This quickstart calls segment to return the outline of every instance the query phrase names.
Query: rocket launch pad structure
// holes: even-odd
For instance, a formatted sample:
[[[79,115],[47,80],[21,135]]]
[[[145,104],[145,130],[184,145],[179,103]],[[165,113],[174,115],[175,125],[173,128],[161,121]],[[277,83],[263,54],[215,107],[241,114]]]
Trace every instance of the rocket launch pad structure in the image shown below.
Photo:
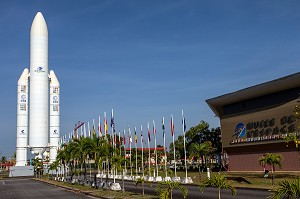
[[[16,166],[27,166],[27,150],[29,149],[35,157],[42,158],[43,156],[49,156],[50,163],[54,161],[56,158],[59,141],[60,131],[60,84],[53,70],[48,74],[48,31],[46,23],[42,13],[38,12],[33,20],[30,33],[30,72],[26,67],[24,70],[18,81],[17,113],[17,129],[16,152]],[[51,154],[45,153],[47,149]],[[28,104],[28,95],[29,97],[29,107]]]

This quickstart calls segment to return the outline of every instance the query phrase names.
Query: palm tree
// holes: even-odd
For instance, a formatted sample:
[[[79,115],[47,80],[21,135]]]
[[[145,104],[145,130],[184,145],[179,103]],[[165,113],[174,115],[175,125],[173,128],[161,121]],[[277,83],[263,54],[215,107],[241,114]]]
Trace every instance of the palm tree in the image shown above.
[[[65,145],[64,148],[59,151],[57,155],[57,159],[60,163],[61,164],[63,165],[64,173],[65,178],[66,176],[65,177],[66,173],[66,166],[69,162],[71,158],[70,150],[69,146],[71,145]]]
[[[196,157],[198,159],[202,158],[202,167],[203,165],[203,156],[205,159],[205,157],[213,152],[214,148],[212,147],[212,143],[209,141],[207,141],[203,143],[193,143],[190,147],[190,157]],[[201,169],[200,164],[200,160],[198,165],[199,169],[199,174],[200,176]]]
[[[57,176],[59,165],[60,167],[59,160],[56,160],[49,165],[49,170],[55,170],[56,172],[56,176]]]
[[[266,154],[258,160],[259,164],[263,166],[264,168],[266,165],[270,165],[271,166],[272,180],[272,185],[274,185],[274,175],[275,167],[276,165],[280,167],[278,168],[281,168],[281,163],[283,158],[281,154],[276,154],[268,153]]]
[[[214,186],[218,188],[218,198],[221,199],[221,190],[226,189],[230,189],[233,196],[234,195],[236,194],[236,189],[231,185],[228,182],[224,175],[222,175],[219,173],[218,175],[214,175],[210,178],[205,179],[204,181],[200,182],[199,187],[200,185],[200,189],[203,193],[205,187],[210,186]]]
[[[7,159],[6,156],[2,156],[1,158],[1,162],[2,164],[6,163]]]
[[[283,196],[288,199],[297,198],[299,199],[300,197],[300,178],[298,177],[299,178],[295,181],[288,180],[284,180],[281,182],[279,184],[280,187],[275,191],[274,195],[269,198],[276,199],[280,199],[282,195]]]
[[[78,139],[73,139],[75,140],[69,143],[69,144],[71,155],[73,158],[74,159],[76,158],[79,162],[81,164],[81,168],[84,167],[84,181],[86,178],[86,165],[87,155],[89,155],[91,153],[92,149],[91,139],[90,138],[86,138],[82,137]]]
[[[43,163],[41,159],[37,158],[33,160],[33,163],[32,163],[36,172],[36,177],[38,176],[40,177],[43,171]]]
[[[186,198],[188,194],[188,189],[183,186],[178,182],[166,181],[159,183],[156,189],[157,194],[158,194],[160,199],[168,199],[168,198],[172,199],[172,193],[174,188],[177,188],[181,190],[183,194],[183,197]]]
[[[142,185],[142,194],[144,197],[144,186],[145,180],[142,176],[142,178],[139,178],[135,180],[134,185],[137,186],[140,182]]]

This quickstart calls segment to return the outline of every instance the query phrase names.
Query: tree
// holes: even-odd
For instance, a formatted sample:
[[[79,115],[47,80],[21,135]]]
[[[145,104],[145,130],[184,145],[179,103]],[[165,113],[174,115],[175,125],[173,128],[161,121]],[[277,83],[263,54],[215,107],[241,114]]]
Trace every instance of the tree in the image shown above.
[[[214,156],[221,156],[222,149],[221,136],[221,130],[218,126],[218,128],[212,128],[210,131],[208,122],[203,121],[199,121],[201,122],[196,126],[192,127],[187,131],[185,135],[186,139],[186,148],[188,149],[195,143],[199,143],[199,144],[203,143],[207,141],[210,141],[213,148],[215,148],[215,149],[211,155]],[[179,154],[180,158],[184,158],[183,137],[182,135],[179,135],[177,140],[175,140],[176,154],[176,158],[178,153]],[[172,155],[173,147],[173,143],[170,144],[170,150]],[[190,155],[189,151],[187,151],[187,155],[189,156]]]
[[[283,196],[288,199],[297,198],[299,199],[300,197],[300,179],[298,176],[298,179],[294,181],[290,180],[283,180],[283,181],[279,183],[279,187],[275,192],[270,198],[275,199],[280,199],[282,195]]]
[[[76,158],[79,162],[81,164],[81,168],[84,167],[84,180],[86,180],[86,175],[87,171],[86,165],[87,155],[91,154],[92,150],[92,146],[91,139],[89,138],[82,137],[78,139],[73,139],[75,140],[69,143],[69,144],[71,155],[71,156],[74,160]]]
[[[1,162],[2,164],[6,163],[7,159],[6,156],[2,156],[1,158]]]
[[[137,186],[140,182],[142,185],[142,194],[144,197],[144,188],[145,180],[142,176],[142,178],[139,178],[135,180],[134,185]]]
[[[61,164],[63,165],[64,173],[65,176],[66,174],[66,166],[71,158],[71,155],[69,151],[70,149],[70,145],[65,145],[64,148],[59,151],[57,155],[57,159],[60,163]]]
[[[188,189],[183,186],[178,182],[166,181],[164,181],[159,183],[156,189],[156,191],[160,199],[166,199],[170,198],[171,199],[173,198],[172,193],[174,188],[177,188],[181,190],[183,194],[183,197],[186,198],[188,194]]]
[[[60,164],[58,160],[56,160],[49,165],[49,170],[55,170],[56,172],[56,177],[58,173],[58,169],[60,165]]]
[[[43,163],[41,159],[38,158],[34,159],[32,165],[33,163],[34,169],[36,172],[36,177],[38,176],[40,177],[43,172]]]
[[[218,188],[218,198],[221,199],[221,190],[226,189],[232,190],[231,191],[232,195],[236,195],[236,189],[231,185],[228,182],[224,175],[222,175],[219,173],[218,175],[214,175],[210,178],[205,179],[204,181],[200,182],[199,187],[200,185],[200,189],[203,193],[205,187],[209,186],[213,186]]]
[[[281,167],[282,160],[283,158],[281,154],[276,154],[268,153],[266,154],[258,160],[259,164],[264,167],[267,165],[270,165],[271,166],[272,180],[272,185],[274,185],[274,176],[275,166],[279,166],[280,169]]]
[[[205,157],[212,153],[214,150],[213,146],[212,148],[212,143],[209,141],[207,141],[203,143],[193,143],[190,147],[190,158],[193,157],[197,158],[197,159],[201,158],[202,162],[202,166],[203,168],[203,164]],[[200,166],[200,160],[199,162],[199,176],[201,171]]]

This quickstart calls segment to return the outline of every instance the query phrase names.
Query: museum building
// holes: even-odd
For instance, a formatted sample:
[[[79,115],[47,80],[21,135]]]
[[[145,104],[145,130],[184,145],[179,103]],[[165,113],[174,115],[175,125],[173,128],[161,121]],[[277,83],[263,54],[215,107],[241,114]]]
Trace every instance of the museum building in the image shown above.
[[[284,137],[290,133],[300,136],[299,129],[300,125],[300,121],[294,118],[294,109],[296,105],[300,106],[300,73],[296,73],[291,75],[244,89],[206,100],[207,103],[216,116],[220,118],[220,123],[222,135],[223,152],[225,155],[224,161],[228,168],[228,171],[262,171],[270,168],[264,168],[258,163],[258,159],[267,153],[274,153],[283,155],[282,168],[276,168],[277,171],[300,171],[300,154],[294,142],[285,143]]]

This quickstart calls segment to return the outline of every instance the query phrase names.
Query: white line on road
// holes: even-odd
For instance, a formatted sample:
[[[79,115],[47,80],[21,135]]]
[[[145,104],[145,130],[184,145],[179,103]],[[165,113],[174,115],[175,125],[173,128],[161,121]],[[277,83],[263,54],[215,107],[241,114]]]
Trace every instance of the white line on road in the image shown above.
[[[6,185],[4,181],[2,181],[4,186],[5,185]]]

